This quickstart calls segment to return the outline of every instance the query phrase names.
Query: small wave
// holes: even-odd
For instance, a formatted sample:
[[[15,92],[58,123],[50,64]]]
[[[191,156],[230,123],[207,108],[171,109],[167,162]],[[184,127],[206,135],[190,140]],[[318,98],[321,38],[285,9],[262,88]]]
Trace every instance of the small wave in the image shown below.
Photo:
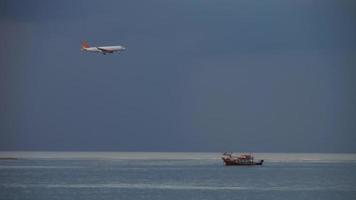
[[[20,166],[22,165],[16,166],[12,166],[8,165],[10,166],[0,166],[0,169],[65,169],[78,168],[82,168],[84,167],[76,166]]]
[[[232,186],[216,186],[186,185],[180,185],[158,184],[135,184],[119,183],[117,184],[45,184],[6,184],[0,185],[0,187],[30,188],[38,187],[39,188],[75,188],[79,189],[92,188],[106,188],[129,189],[148,189],[171,190],[221,190],[244,191],[351,191],[356,192],[356,187],[306,187],[294,186],[272,187],[254,187]]]

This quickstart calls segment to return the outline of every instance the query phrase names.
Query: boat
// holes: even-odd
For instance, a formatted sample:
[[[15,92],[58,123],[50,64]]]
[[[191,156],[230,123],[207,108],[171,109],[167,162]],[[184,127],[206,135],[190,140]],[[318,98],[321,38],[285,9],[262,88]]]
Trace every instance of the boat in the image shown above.
[[[265,160],[261,160],[255,161],[253,155],[251,154],[242,154],[238,156],[234,156],[233,153],[231,153],[225,152],[222,157],[223,163],[224,161],[225,166],[231,166],[236,165],[245,166],[262,165],[264,161]]]

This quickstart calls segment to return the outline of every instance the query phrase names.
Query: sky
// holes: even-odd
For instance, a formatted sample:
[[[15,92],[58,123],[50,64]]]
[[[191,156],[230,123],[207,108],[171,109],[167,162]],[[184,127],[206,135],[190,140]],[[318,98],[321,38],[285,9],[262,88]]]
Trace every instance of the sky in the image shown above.
[[[175,151],[222,152],[226,151],[247,152],[317,152],[356,153],[356,2],[345,0],[182,0],[122,1],[116,0],[40,1],[0,0],[0,150],[8,151]],[[128,48],[121,54],[102,55],[80,51],[82,40],[87,40],[91,46],[123,45]]]

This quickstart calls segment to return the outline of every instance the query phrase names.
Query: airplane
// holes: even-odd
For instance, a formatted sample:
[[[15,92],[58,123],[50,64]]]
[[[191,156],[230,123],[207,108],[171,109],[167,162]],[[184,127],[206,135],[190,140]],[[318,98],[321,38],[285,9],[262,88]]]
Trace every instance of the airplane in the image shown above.
[[[121,46],[110,46],[94,47],[90,47],[87,41],[83,41],[81,50],[83,51],[92,52],[101,53],[105,55],[108,53],[113,53],[117,51],[118,52],[124,51],[126,49],[125,47],[120,45]]]

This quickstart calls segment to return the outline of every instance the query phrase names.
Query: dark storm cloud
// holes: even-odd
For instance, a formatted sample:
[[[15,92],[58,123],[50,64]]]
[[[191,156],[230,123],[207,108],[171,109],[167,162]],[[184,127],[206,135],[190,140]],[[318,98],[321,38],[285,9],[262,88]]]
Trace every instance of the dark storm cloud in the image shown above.
[[[0,9],[0,15],[2,19],[7,19],[17,21],[37,22],[50,21],[59,21],[72,20],[78,18],[85,17],[87,12],[80,6],[86,1],[56,1],[52,0],[46,1],[37,0],[27,1],[16,0],[14,1],[2,1]]]
[[[1,48],[0,52],[1,82],[0,148],[4,150],[122,150],[145,151],[230,151],[337,152],[355,152],[356,91],[354,87],[356,42],[355,3],[350,1],[116,1],[4,1],[0,3]],[[129,49],[121,55],[105,56],[80,52],[80,42],[84,38],[94,45],[125,44]]]

